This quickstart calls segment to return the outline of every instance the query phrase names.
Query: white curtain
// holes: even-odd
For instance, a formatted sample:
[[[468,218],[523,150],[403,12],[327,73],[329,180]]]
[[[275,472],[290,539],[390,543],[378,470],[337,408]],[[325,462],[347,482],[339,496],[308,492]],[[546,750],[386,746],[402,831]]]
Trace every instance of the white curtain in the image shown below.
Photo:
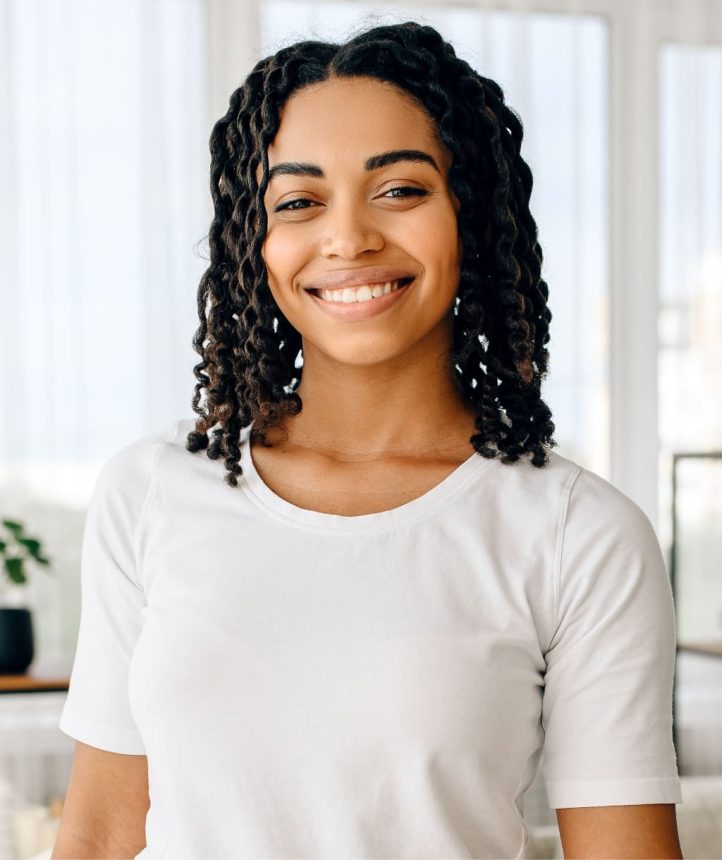
[[[722,770],[722,580],[719,569],[722,556],[722,294],[722,46],[690,41],[664,44],[660,56],[660,173],[659,368],[660,506],[672,507],[672,455],[685,452],[676,469],[675,520],[675,589],[678,642],[683,649],[678,656],[676,680],[678,752],[689,774],[721,774]],[[671,516],[663,520],[666,537],[672,532]],[[700,653],[683,650],[690,643],[708,651]],[[716,460],[706,456],[706,452],[718,452]]]
[[[208,184],[207,62],[205,4],[199,0],[0,0],[0,159],[2,183],[0,201],[0,517],[24,522],[28,531],[42,540],[54,570],[33,572],[30,587],[10,587],[1,570],[0,601],[17,605],[33,604],[39,672],[72,657],[78,622],[79,545],[88,497],[101,463],[116,449],[152,428],[191,412],[193,364],[199,360],[191,345],[196,320],[195,290],[207,260],[206,234],[212,217]]]

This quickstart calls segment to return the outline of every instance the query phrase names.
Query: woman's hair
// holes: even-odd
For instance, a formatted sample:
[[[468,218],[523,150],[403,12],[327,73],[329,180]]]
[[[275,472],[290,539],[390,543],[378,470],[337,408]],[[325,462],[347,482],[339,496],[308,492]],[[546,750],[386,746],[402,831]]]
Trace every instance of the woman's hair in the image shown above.
[[[241,430],[253,421],[252,436],[267,445],[266,433],[287,414],[299,414],[303,402],[295,391],[303,370],[295,367],[303,341],[273,300],[261,251],[267,226],[264,198],[268,182],[268,149],[279,128],[281,110],[291,95],[303,87],[334,78],[368,77],[395,84],[430,116],[440,141],[452,152],[448,184],[459,200],[458,225],[464,251],[455,306],[450,362],[458,390],[478,415],[470,442],[481,456],[511,464],[527,451],[538,468],[549,463],[544,446],[554,447],[552,414],[540,394],[541,381],[547,372],[550,311],[547,305],[548,288],[540,273],[543,258],[529,204],[533,175],[520,153],[523,131],[521,119],[504,101],[503,89],[493,80],[480,76],[433,27],[410,21],[367,29],[342,44],[310,40],[290,45],[259,61],[230,99],[228,111],[212,128],[210,186],[215,211],[208,235],[211,262],[200,280],[197,299],[200,322],[192,343],[202,360],[193,368],[197,381],[192,407],[199,416],[187,438],[187,451],[206,449],[210,459],[224,458],[227,484],[238,486]],[[260,161],[264,173],[259,184],[255,172]],[[203,406],[198,406],[203,388],[208,393]]]

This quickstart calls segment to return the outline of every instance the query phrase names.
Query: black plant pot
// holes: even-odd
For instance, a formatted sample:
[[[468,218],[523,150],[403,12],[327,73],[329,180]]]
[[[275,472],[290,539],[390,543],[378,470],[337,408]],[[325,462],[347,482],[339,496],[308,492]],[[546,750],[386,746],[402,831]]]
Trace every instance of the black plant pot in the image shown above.
[[[34,640],[31,610],[27,608],[16,608],[0,607],[0,674],[24,674],[34,658]]]

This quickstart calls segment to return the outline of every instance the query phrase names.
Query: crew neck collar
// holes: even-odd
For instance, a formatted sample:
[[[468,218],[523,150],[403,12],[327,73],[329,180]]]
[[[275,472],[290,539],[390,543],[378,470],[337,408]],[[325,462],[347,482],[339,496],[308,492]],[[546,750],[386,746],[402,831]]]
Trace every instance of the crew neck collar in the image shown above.
[[[352,516],[339,515],[302,508],[289,502],[278,495],[263,481],[254,464],[250,443],[252,422],[241,430],[240,445],[242,474],[240,481],[252,501],[270,515],[287,523],[324,533],[371,534],[386,532],[410,525],[434,513],[449,503],[466,487],[481,475],[494,461],[483,457],[473,449],[471,455],[440,482],[420,496],[390,510]]]

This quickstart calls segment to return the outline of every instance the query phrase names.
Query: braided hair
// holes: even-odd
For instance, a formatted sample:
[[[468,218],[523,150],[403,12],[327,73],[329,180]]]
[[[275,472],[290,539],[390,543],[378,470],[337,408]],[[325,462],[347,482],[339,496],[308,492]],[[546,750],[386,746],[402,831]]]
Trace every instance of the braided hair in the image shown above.
[[[303,340],[281,312],[271,294],[261,253],[267,226],[264,198],[268,182],[268,148],[279,129],[281,109],[292,94],[308,85],[334,78],[369,77],[392,83],[406,92],[434,121],[439,138],[453,155],[448,182],[459,200],[458,223],[463,249],[450,356],[457,388],[477,415],[470,443],[481,456],[511,464],[529,451],[532,465],[542,468],[549,460],[544,446],[554,447],[552,414],[540,394],[541,380],[547,374],[550,312],[547,285],[541,277],[542,251],[529,207],[533,175],[520,153],[523,131],[521,119],[506,103],[499,84],[478,74],[433,27],[410,21],[367,29],[342,44],[311,40],[294,43],[259,61],[239,88],[232,93],[227,112],[212,128],[210,186],[215,213],[208,234],[210,262],[199,283],[197,300],[200,323],[192,342],[202,361],[193,367],[197,382],[191,406],[199,416],[185,443],[189,453],[205,449],[210,459],[224,458],[226,484],[238,486],[241,430],[253,421],[252,436],[266,444],[266,432],[303,408],[296,389],[302,372],[295,367]],[[260,161],[263,171],[259,184],[255,171]],[[200,407],[202,388],[208,394]]]

